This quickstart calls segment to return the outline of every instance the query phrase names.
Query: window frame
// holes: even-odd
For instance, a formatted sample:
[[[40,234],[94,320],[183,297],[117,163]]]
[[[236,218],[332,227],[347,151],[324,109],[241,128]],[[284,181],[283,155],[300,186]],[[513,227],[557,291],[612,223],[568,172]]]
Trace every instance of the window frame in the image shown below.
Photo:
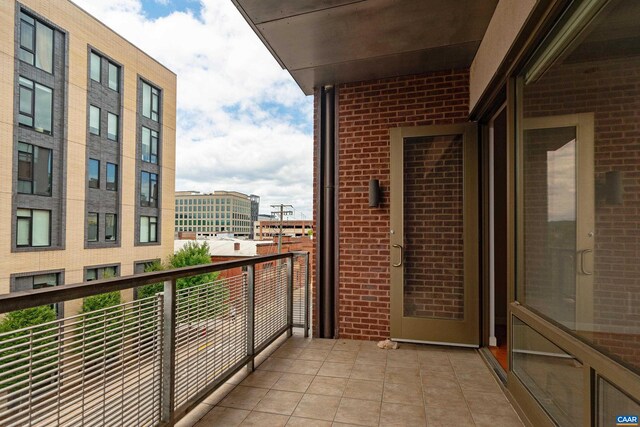
[[[140,206],[145,207],[158,208],[158,173],[149,172],[142,170],[140,176]],[[144,184],[145,182],[144,177],[146,174],[148,177],[148,189],[147,187],[148,200],[143,202],[144,188],[145,188]],[[153,195],[154,182],[155,184],[156,193],[157,194]],[[156,179],[152,179],[153,176]]]
[[[107,112],[107,139],[117,142],[119,141],[119,115],[111,112]],[[115,134],[111,134],[110,131],[111,121],[109,120],[113,117],[115,117]],[[111,136],[114,135],[113,137]]]
[[[51,210],[41,209],[17,208],[15,213],[16,219],[16,231],[15,244],[17,248],[38,248],[51,247]],[[47,234],[48,244],[44,245],[34,245],[33,243],[34,229],[35,225],[34,216],[34,211],[39,212],[47,212],[48,216],[48,236]],[[28,233],[28,244],[19,244],[19,232],[21,219],[22,217],[22,221],[26,221],[28,225],[27,229]],[[28,211],[30,216],[19,216],[19,211]]]
[[[105,242],[114,243],[118,242],[118,215],[115,213],[105,213],[104,228],[105,234]],[[108,220],[110,216],[113,217],[113,226],[112,224],[113,232],[113,238],[108,238],[107,235],[107,229],[109,220]]]
[[[19,125],[47,135],[53,135],[53,114],[54,107],[53,103],[54,95],[54,89],[48,86],[41,84],[19,74],[18,79],[19,92],[18,93],[18,123]],[[42,88],[50,93],[50,113],[48,119],[50,128],[48,129],[35,127],[39,116],[36,113],[38,96],[37,98],[38,88]],[[21,106],[22,94],[22,88],[30,92],[29,98],[30,106],[30,111],[23,111]],[[22,122],[22,117],[26,117],[32,120],[30,124]],[[26,85],[25,82],[31,83],[31,86]]]
[[[154,164],[158,164],[159,157],[158,154],[159,136],[159,132],[149,128],[145,126],[142,126],[141,135],[141,160],[148,163]],[[145,149],[144,149],[147,144],[145,144],[145,130],[148,131],[148,151],[149,153],[148,158],[145,158]]]
[[[158,243],[158,216],[142,215],[140,217],[140,226],[138,239],[140,243]],[[146,226],[147,231],[146,240],[142,239],[143,235],[142,233],[143,229],[142,224],[144,219],[148,220],[147,221],[147,228]],[[155,230],[154,233],[151,232],[153,224],[153,229]],[[154,240],[150,240],[152,235],[153,235]]]
[[[53,150],[48,148],[42,147],[21,141],[18,141],[17,150],[17,174],[16,178],[18,183],[17,188],[17,192],[20,194],[27,194],[48,197],[52,197],[53,155]],[[47,167],[48,171],[48,193],[41,193],[36,191],[37,186],[36,183],[36,157],[40,157],[40,150],[46,150],[48,153],[48,163]],[[30,155],[30,180],[25,180],[20,178],[20,171],[21,161],[20,159],[21,153]],[[20,191],[20,182],[29,182],[31,188],[30,192]],[[25,145],[31,148],[31,152],[21,150],[21,145]],[[36,155],[36,150],[39,153]]]
[[[90,105],[89,108],[89,121],[88,125],[89,133],[93,135],[100,136],[101,134],[101,108],[94,105]],[[97,133],[93,131],[92,125],[91,120],[92,122],[92,112],[97,110],[98,118],[97,129]]]
[[[19,60],[32,66],[49,74],[54,74],[55,40],[55,29],[41,20],[22,10],[20,10],[20,22],[18,40],[19,47],[18,49],[17,56]],[[49,70],[41,66],[37,66],[38,50],[38,25],[39,25],[51,31],[51,49],[50,58],[51,69]],[[28,25],[32,31],[32,38],[31,49],[23,45],[22,40],[22,24]],[[29,61],[23,57],[22,52],[25,52],[33,58]],[[34,22],[28,22],[25,18],[28,18]]]
[[[107,162],[106,165],[106,180],[105,178],[106,186],[106,190],[111,191],[118,191],[118,164],[109,162]],[[109,172],[110,166],[112,166],[114,170],[114,181],[111,182],[109,178],[110,173]]]
[[[87,215],[87,234],[86,241],[89,243],[94,243],[99,242],[100,238],[99,233],[100,228],[99,213],[97,212],[88,212]],[[95,224],[95,240],[90,239],[92,225],[91,225],[90,221],[92,216],[94,216],[94,214],[96,219]]]
[[[102,56],[96,53],[95,51],[91,50],[90,53],[89,65],[90,69],[89,70],[89,74],[90,80],[100,83],[102,82]],[[98,75],[96,80],[93,75],[94,67],[93,58],[98,58],[97,71],[98,69]]]
[[[120,92],[120,81],[121,67],[111,61],[107,60],[108,64],[107,69],[107,84],[108,88],[116,92]],[[115,71],[115,87],[112,86],[111,73],[113,68]]]
[[[100,189],[100,160],[91,158],[89,158],[88,165],[88,188]],[[92,168],[91,166],[96,163],[97,163],[97,177],[95,180],[95,186],[92,185]]]

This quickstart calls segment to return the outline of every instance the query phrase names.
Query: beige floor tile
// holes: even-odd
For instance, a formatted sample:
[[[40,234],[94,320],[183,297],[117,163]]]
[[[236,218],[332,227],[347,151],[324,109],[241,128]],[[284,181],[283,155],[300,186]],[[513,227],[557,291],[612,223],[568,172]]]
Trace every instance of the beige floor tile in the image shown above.
[[[346,398],[342,398],[335,417],[333,421],[344,423],[373,426],[377,426],[379,421],[381,402],[368,401],[364,400]]]
[[[363,364],[359,362],[356,362],[351,372],[350,378],[366,380],[373,380],[380,381],[384,380],[386,367],[385,365],[377,365]]]
[[[383,389],[383,382],[381,381],[360,380],[351,378],[349,379],[343,396],[349,398],[379,401],[382,399]]]
[[[332,423],[329,421],[317,420],[313,419],[303,418],[292,416],[289,420],[286,426],[289,427],[331,427]]]
[[[273,356],[280,358],[297,359],[301,353],[305,350],[304,347],[281,347],[273,353]]]
[[[250,412],[246,410],[223,407],[218,406],[209,411],[200,421],[197,425],[197,427],[203,427],[226,426],[232,427],[240,425]]]
[[[387,354],[383,350],[373,351],[362,351],[358,352],[355,362],[357,363],[372,365],[382,365],[382,366],[386,365],[387,359]]]
[[[427,424],[428,427],[449,427],[453,426],[460,427],[474,427],[475,424],[468,410],[464,409],[457,409],[453,410],[445,407],[426,407],[425,412],[426,412]]]
[[[252,411],[244,420],[241,424],[241,426],[248,426],[271,427],[284,427],[287,423],[289,419],[289,416],[285,415],[274,414],[261,412]],[[222,427],[225,424],[221,424]]]
[[[420,363],[439,364],[449,365],[450,367],[450,362],[449,358],[447,354],[443,352],[423,351],[418,351],[417,358]]]
[[[235,385],[239,384],[250,374],[250,370],[246,368],[239,370],[236,374],[234,374],[228,381],[227,379],[226,383]]]
[[[299,360],[305,360],[324,361],[329,354],[331,350],[308,348],[302,351],[298,357]]]
[[[325,362],[346,363],[351,363],[355,362],[358,352],[336,350],[334,348],[329,354],[325,360]]]
[[[455,408],[462,408],[466,410],[469,408],[460,388],[441,389],[433,388],[423,388],[423,395],[425,403],[428,408],[432,406]]]
[[[355,424],[344,423],[338,422],[333,422],[332,425],[332,427],[360,427],[359,425]]]
[[[298,374],[294,374],[284,373],[278,380],[271,388],[277,390],[300,392],[305,392],[315,377],[312,375]]]
[[[177,427],[191,427],[197,424],[213,407],[207,404],[202,404],[198,405],[190,411],[179,421],[174,425]]]
[[[254,408],[257,411],[287,415],[291,415],[295,409],[303,394],[294,392],[275,390],[270,390],[260,401]]]
[[[429,375],[422,375],[421,380],[423,387],[427,388],[442,389],[451,389],[449,388],[459,389],[460,387],[454,375],[433,375],[433,373],[429,373]]]
[[[401,384],[385,382],[384,386],[383,399],[384,402],[405,404],[423,406],[424,404],[422,390],[421,386],[416,384]]]
[[[418,364],[417,351],[405,351],[397,350],[395,351],[390,351],[387,358],[387,364],[390,364],[392,366],[412,366]]]
[[[342,363],[324,362],[321,368],[317,373],[318,376],[327,376],[334,377],[349,378],[351,371],[353,367],[353,363]]]
[[[282,345],[285,347],[306,347],[311,344],[314,340],[309,338],[304,338],[303,336],[293,335],[293,336],[286,340],[284,344]]]
[[[264,370],[282,372],[288,372],[288,371],[296,360],[271,357],[263,363],[258,366],[257,370]]]
[[[477,414],[486,414],[498,416],[510,416],[515,414],[514,410],[506,398],[503,393],[490,393],[474,390],[463,390],[463,394],[472,413]]]
[[[303,360],[296,360],[287,368],[286,372],[289,373],[301,374],[310,375],[316,375],[321,366],[322,366],[323,362],[319,361]]]
[[[313,339],[309,345],[308,345],[307,349],[329,350],[330,350],[334,347],[335,343],[335,340],[329,339]]]
[[[334,396],[328,396],[309,394],[305,394],[300,401],[293,414],[293,416],[329,421],[333,420],[341,399],[340,397]]]
[[[428,360],[419,362],[419,366],[421,371],[430,372],[448,372],[452,374],[454,373],[453,368],[450,363],[448,359],[444,361],[436,361]]]
[[[241,385],[250,387],[271,388],[280,378],[283,374],[282,372],[262,370],[256,370],[246,378],[242,381]]]
[[[215,405],[219,403],[225,397],[235,388],[235,385],[226,383],[219,386],[218,389],[211,393],[208,397],[203,400],[203,403],[210,405]]]
[[[380,425],[385,426],[422,427],[426,425],[425,409],[423,405],[417,406],[383,402],[382,404],[380,418]]]
[[[487,371],[486,372],[470,373],[467,372],[463,373],[459,373],[456,375],[458,382],[463,390],[475,390],[496,393],[502,393],[502,390],[493,376]]]
[[[267,394],[268,390],[261,388],[247,387],[239,385],[226,396],[219,404],[220,406],[229,407],[240,409],[252,410],[263,397]]]
[[[334,350],[349,351],[355,351],[355,352],[359,351],[363,341],[357,340],[341,339],[337,340],[333,348]]]
[[[472,411],[472,416],[477,427],[519,427],[524,425],[520,419],[515,413],[515,412],[511,415],[480,414],[474,413]]]
[[[306,393],[311,394],[315,394],[333,396],[342,396],[346,387],[347,382],[346,378],[329,377],[325,377],[317,376],[313,380],[306,392]]]
[[[408,368],[389,366],[387,366],[385,372],[385,382],[405,384],[420,384],[421,382],[420,374],[418,369],[412,367]]]

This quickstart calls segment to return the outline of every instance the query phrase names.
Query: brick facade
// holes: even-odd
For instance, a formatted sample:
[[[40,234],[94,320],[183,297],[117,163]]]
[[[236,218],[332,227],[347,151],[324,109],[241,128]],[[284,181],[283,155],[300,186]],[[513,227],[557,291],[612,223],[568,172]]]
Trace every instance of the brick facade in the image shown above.
[[[394,127],[452,124],[466,122],[468,117],[469,79],[468,70],[449,70],[426,74],[346,84],[338,86],[338,201],[339,233],[338,332],[340,337],[347,338],[375,340],[388,337],[390,332],[390,261],[389,240],[390,218],[389,201],[390,169],[390,145],[389,130]],[[378,208],[368,208],[368,183],[371,178],[378,178],[384,193],[382,205]],[[317,172],[318,140],[316,131],[314,168]],[[313,178],[317,184],[317,174]]]

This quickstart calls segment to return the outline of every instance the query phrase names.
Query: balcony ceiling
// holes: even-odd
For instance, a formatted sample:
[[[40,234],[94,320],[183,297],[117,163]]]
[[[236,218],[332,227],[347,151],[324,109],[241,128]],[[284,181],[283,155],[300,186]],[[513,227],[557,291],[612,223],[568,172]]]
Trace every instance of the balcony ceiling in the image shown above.
[[[365,80],[451,68],[469,67],[496,6],[498,0],[232,0],[281,65],[290,72],[305,94],[313,94],[313,88],[328,84]]]

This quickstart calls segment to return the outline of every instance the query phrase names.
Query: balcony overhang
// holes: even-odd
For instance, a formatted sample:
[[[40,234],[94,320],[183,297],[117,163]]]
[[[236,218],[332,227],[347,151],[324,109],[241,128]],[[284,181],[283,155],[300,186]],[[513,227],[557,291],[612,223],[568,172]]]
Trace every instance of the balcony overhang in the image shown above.
[[[236,6],[282,67],[288,70],[305,94],[310,95],[315,87],[326,85],[419,73],[443,69],[468,67],[471,63],[497,4],[496,0],[255,0],[232,0]]]

